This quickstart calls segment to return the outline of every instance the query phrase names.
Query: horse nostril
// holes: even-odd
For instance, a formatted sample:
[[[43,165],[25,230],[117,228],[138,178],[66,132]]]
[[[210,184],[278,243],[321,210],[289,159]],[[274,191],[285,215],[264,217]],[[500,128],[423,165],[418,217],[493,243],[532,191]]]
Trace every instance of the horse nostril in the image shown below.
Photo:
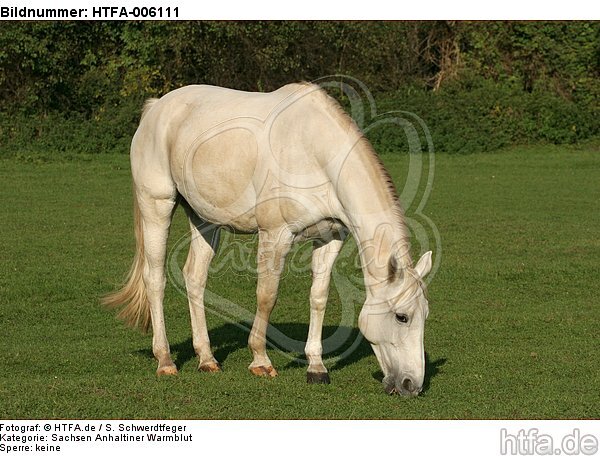
[[[384,385],[384,389],[386,392],[386,393],[391,395],[396,393],[397,392],[395,386],[393,382],[385,381],[386,380],[383,381]]]
[[[410,378],[405,378],[402,382],[402,387],[404,390],[412,393],[414,390],[415,389],[413,383]]]

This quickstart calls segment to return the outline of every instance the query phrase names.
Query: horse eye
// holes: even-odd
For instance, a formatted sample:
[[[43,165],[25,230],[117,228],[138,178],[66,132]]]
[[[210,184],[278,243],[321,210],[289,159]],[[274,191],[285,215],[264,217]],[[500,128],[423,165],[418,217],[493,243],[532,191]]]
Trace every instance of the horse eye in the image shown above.
[[[408,323],[408,316],[405,314],[396,314],[395,318],[398,323],[400,323],[404,324]]]

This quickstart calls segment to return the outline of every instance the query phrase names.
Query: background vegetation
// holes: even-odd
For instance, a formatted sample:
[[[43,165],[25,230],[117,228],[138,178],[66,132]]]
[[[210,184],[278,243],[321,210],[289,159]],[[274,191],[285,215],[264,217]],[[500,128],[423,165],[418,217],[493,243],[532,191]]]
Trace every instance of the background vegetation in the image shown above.
[[[143,100],[190,83],[206,83],[248,90],[271,90],[291,81],[310,80],[333,74],[345,74],[365,82],[381,106],[414,112],[428,123],[437,151],[458,152],[491,151],[506,145],[538,142],[573,143],[599,135],[600,55],[600,22],[440,22],[4,22],[0,30],[0,153],[7,155],[41,153],[47,151],[75,153],[127,152]]]

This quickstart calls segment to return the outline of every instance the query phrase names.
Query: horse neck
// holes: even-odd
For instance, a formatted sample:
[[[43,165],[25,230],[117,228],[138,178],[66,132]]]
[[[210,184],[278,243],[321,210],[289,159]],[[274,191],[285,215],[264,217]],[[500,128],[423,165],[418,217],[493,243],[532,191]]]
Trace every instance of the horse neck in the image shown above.
[[[338,168],[337,195],[343,209],[345,222],[355,238],[359,251],[367,292],[373,292],[388,280],[390,272],[390,259],[394,257],[397,268],[402,269],[412,266],[409,250],[408,232],[403,218],[403,214],[395,195],[395,189],[383,167],[366,141],[359,140],[345,158],[342,166]]]
[[[410,245],[407,238],[404,225],[399,223],[396,217],[392,214],[379,214],[378,218],[372,215],[362,216],[354,216],[351,230],[358,246],[365,283],[367,290],[373,292],[379,287],[387,283],[393,268],[403,270],[413,265],[410,256]]]

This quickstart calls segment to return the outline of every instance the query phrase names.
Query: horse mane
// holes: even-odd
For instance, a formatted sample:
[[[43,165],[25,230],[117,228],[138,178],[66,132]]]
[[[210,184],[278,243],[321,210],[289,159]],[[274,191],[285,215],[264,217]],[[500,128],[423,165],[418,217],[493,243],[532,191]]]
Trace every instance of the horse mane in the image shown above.
[[[412,267],[412,261],[410,255],[410,249],[409,234],[404,221],[404,212],[400,203],[396,187],[389,173],[370,142],[352,118],[343,108],[338,101],[333,98],[320,86],[303,81],[302,85],[309,87],[321,96],[333,117],[342,124],[346,131],[357,138],[356,147],[362,158],[368,161],[378,173],[380,180],[385,186],[392,214],[395,222],[395,226],[399,229],[401,245],[397,253],[397,257],[404,266]]]

